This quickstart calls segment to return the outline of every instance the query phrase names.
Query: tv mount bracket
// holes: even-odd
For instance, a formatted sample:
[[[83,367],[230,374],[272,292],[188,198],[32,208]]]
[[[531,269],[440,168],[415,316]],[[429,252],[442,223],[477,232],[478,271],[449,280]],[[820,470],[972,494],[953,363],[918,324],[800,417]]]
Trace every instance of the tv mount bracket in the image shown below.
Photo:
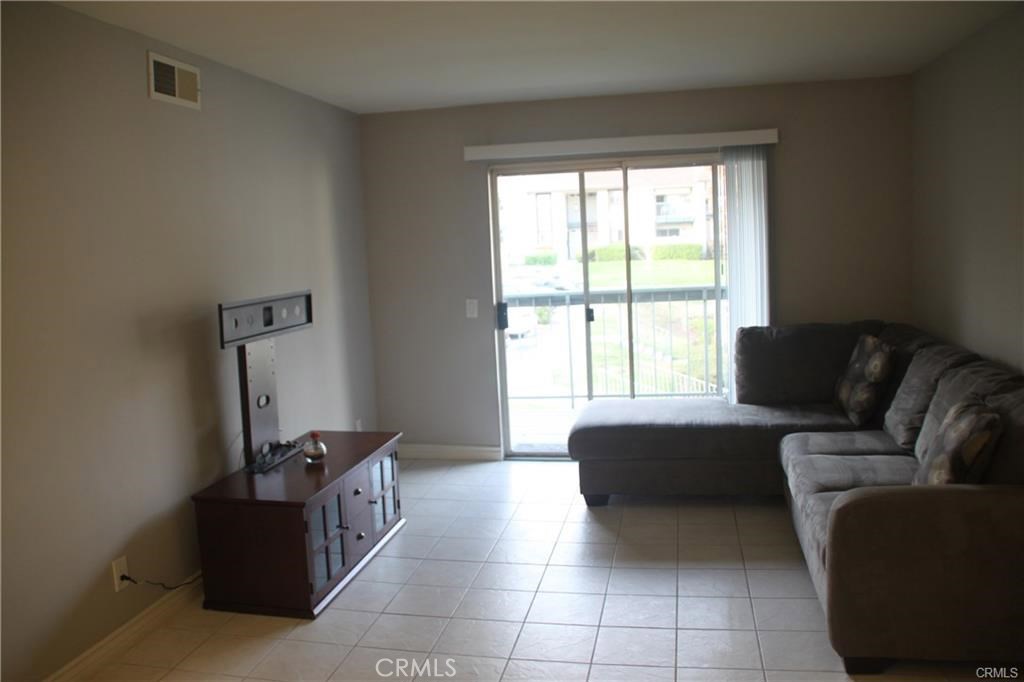
[[[277,405],[275,346],[274,337],[284,333],[301,330],[313,325],[311,291],[307,291],[218,305],[221,349],[236,347],[243,427],[245,468],[249,473],[265,473],[301,450],[302,446],[292,441],[281,442]]]

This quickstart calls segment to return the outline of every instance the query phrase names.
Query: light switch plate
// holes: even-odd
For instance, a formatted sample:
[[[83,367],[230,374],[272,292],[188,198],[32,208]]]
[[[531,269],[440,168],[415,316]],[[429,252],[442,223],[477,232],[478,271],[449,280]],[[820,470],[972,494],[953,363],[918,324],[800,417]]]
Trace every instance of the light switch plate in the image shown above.
[[[466,318],[470,319],[474,319],[478,318],[479,308],[478,299],[470,298],[466,300]]]

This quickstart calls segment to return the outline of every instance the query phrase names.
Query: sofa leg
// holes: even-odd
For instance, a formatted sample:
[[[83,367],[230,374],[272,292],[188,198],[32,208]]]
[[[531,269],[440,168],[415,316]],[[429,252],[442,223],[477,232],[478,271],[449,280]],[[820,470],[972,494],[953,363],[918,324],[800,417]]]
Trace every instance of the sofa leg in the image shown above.
[[[589,507],[607,506],[611,495],[606,494],[584,494],[585,503]]]
[[[876,658],[850,657],[843,657],[845,671],[849,675],[865,675],[880,674],[888,667],[890,662],[888,659]]]

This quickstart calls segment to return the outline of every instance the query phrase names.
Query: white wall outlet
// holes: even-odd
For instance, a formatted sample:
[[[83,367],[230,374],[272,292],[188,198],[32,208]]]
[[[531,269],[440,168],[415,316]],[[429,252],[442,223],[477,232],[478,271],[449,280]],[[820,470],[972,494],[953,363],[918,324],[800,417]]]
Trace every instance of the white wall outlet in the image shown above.
[[[130,582],[121,580],[121,575],[128,575],[128,566],[126,556],[122,556],[115,559],[111,564],[114,584],[114,589],[116,593],[127,587],[131,584]]]
[[[478,299],[470,298],[466,300],[466,319],[474,319],[478,318],[479,308]]]
[[[363,422],[361,418],[357,418],[355,421],[355,430],[360,433],[363,429]]]

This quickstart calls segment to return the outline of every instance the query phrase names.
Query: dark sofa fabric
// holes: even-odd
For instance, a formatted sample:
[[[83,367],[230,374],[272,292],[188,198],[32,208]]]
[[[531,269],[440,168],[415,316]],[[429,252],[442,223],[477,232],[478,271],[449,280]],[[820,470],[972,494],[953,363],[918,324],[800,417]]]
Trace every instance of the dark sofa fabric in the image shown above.
[[[595,400],[586,406],[572,428],[568,443],[570,455],[579,460],[604,459],[743,458],[759,457],[774,461],[780,438],[790,432],[850,430],[855,426],[832,404],[788,406],[734,405],[720,398],[679,398],[648,400]]]
[[[739,329],[735,342],[735,384],[736,398],[739,403],[763,405],[784,405],[826,403],[834,401],[836,381],[845,370],[858,339],[863,334],[878,335],[885,325],[881,321],[870,320],[844,324],[807,324],[767,327],[748,327]]]
[[[1024,486],[1024,388],[1005,393],[997,393],[987,398],[986,403],[1000,414],[1003,430],[1003,434],[997,443],[988,472],[984,480],[985,483]]]
[[[977,355],[958,347],[941,344],[925,347],[915,354],[896,392],[889,408],[884,417],[884,428],[901,447],[913,450],[940,377],[948,369],[979,359]]]

